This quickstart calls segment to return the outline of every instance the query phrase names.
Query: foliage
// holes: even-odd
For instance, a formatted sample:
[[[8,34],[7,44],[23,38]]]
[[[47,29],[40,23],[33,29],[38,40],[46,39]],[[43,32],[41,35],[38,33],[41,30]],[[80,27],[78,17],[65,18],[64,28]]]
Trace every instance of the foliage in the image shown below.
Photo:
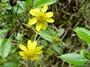
[[[78,65],[83,64],[87,61],[88,61],[86,58],[78,54],[74,53],[68,53],[70,54],[65,54],[58,57],[65,61],[72,64]]]
[[[90,67],[90,8],[90,0],[0,0],[0,67]],[[33,59],[37,59],[35,60],[31,60],[31,59],[33,55]],[[26,42],[29,41],[29,43]],[[25,57],[24,58],[24,59],[21,58]],[[37,25],[32,25],[35,24]]]

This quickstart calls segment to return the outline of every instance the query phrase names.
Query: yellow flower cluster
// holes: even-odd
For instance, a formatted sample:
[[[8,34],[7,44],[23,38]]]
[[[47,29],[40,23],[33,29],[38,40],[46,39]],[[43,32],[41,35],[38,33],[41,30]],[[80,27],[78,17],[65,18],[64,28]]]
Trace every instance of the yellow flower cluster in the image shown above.
[[[27,47],[23,46],[25,45],[20,44],[20,46],[19,46],[22,51],[19,52],[20,56],[22,56],[22,59],[27,59],[34,60],[38,60],[39,57],[38,56],[40,53],[41,55],[43,51],[42,50],[42,46],[36,47],[37,43],[36,41],[32,42],[30,41],[32,40],[28,40],[27,45]]]
[[[36,16],[35,17],[29,20],[28,25],[32,25],[36,23],[36,30],[39,31],[40,29],[45,30],[46,30],[47,24],[46,26],[47,23],[45,22],[53,23],[54,21],[51,17],[53,16],[53,12],[46,12],[48,8],[48,6],[46,5],[44,5],[41,10],[37,9],[31,9],[30,13],[32,16]]]
[[[51,17],[53,16],[53,12],[46,12],[48,8],[48,7],[49,6],[45,5],[40,9],[42,10],[36,9],[31,9],[30,14],[35,17],[33,17],[33,18],[29,20],[28,25],[32,25],[36,23],[36,30],[39,31],[41,30],[39,29],[46,30],[47,26],[47,21],[49,23],[53,23],[54,21]],[[20,46],[19,46],[22,51],[19,52],[20,56],[24,59],[37,60],[38,60],[39,57],[38,56],[40,53],[41,55],[43,51],[42,50],[42,46],[36,47],[37,43],[36,41],[32,42],[30,41],[32,40],[28,40],[27,45],[27,47],[23,46],[25,45],[20,44]]]

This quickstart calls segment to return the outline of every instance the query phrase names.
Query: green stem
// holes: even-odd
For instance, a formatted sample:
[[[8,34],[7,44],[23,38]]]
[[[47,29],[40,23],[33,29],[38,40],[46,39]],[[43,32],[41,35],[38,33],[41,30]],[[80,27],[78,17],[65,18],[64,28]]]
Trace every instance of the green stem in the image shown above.
[[[34,41],[35,41],[37,37],[37,32],[34,39]]]

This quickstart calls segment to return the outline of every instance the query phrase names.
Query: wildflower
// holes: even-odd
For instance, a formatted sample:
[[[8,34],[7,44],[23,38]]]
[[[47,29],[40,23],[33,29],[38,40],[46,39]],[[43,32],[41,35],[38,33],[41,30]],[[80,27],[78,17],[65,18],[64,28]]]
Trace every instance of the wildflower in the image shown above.
[[[53,12],[46,12],[48,8],[48,6],[46,5],[44,6],[43,6],[41,10],[37,9],[31,9],[30,13],[32,16],[36,16],[35,17],[29,20],[28,25],[32,25],[36,23],[36,30],[39,31],[41,29],[46,30],[46,22],[51,23],[55,22],[54,21],[51,17],[53,16]]]
[[[27,46],[26,48],[24,45],[20,44],[20,46],[19,46],[21,50],[24,50],[19,52],[19,53],[22,57],[22,59],[27,59],[34,60],[38,60],[39,57],[38,56],[40,53],[41,55],[43,51],[41,50],[42,48],[42,46],[36,47],[37,43],[36,41],[32,42],[29,40],[28,39]]]

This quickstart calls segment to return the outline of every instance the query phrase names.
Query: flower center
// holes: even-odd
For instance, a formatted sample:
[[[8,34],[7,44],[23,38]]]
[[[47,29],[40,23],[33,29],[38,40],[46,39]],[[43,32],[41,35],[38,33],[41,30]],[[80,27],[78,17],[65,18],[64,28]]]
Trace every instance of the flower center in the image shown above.
[[[26,57],[29,58],[33,57],[35,55],[34,52],[35,51],[29,51],[25,53]]]
[[[36,17],[37,18],[37,22],[44,22],[46,18],[46,16],[44,12],[39,12]]]

